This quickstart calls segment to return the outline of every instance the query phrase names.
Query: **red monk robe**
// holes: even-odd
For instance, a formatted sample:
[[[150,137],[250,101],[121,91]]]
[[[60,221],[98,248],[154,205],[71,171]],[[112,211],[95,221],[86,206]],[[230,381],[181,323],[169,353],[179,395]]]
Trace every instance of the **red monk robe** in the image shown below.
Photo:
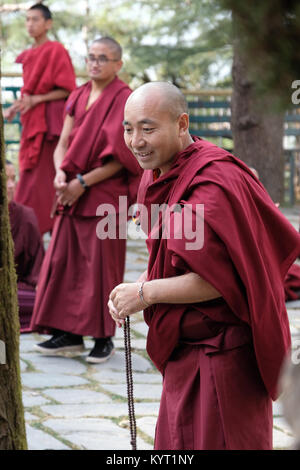
[[[147,243],[149,253],[148,280],[177,276],[191,271],[197,273],[219,291],[223,297],[212,301],[186,305],[156,304],[146,309],[144,313],[149,329],[147,341],[147,352],[164,377],[162,398],[156,431],[155,449],[211,449],[272,449],[272,399],[277,398],[277,381],[281,365],[290,347],[289,324],[285,304],[283,281],[290,266],[300,252],[300,236],[275,206],[263,187],[246,165],[223,150],[206,141],[198,139],[177,156],[170,170],[153,182],[153,171],[145,170],[140,187],[138,201],[149,209],[143,213],[141,205],[141,224],[145,227],[151,204],[180,204],[183,209],[192,203],[194,230],[197,217],[194,204],[204,204],[204,246],[200,249],[188,249],[186,244],[195,241],[172,234],[172,223],[176,220],[176,228],[186,212],[173,212],[170,221],[171,236],[157,239],[150,234]]]
[[[298,300],[300,297],[300,266],[296,264],[293,264],[289,270],[286,276],[284,283],[285,293],[285,297],[286,301]]]
[[[141,172],[140,167],[125,145],[122,126],[124,106],[131,91],[127,85],[116,77],[103,91],[100,96],[86,112],[86,107],[91,88],[91,81],[71,93],[66,107],[67,113],[74,117],[74,125],[70,136],[69,147],[61,167],[67,173],[68,179],[74,178],[77,173],[84,174],[95,168],[100,166],[112,157],[123,165],[122,169],[112,177],[90,187],[71,208],[56,218],[51,241],[47,251],[39,281],[39,285],[31,327],[40,330],[44,327],[57,329],[80,335],[87,335],[96,338],[110,337],[115,335],[115,323],[109,314],[107,305],[109,294],[116,284],[122,282],[124,273],[126,240],[117,238],[101,240],[97,238],[96,231],[100,218],[96,216],[97,207],[101,204],[107,203],[112,205],[118,214],[119,196],[129,196],[129,203],[135,200]]]
[[[51,210],[55,194],[53,184],[55,173],[53,162],[53,155],[63,124],[64,99],[55,101],[43,102],[32,108],[21,116],[22,129],[19,158],[20,177],[15,196],[16,202],[32,207],[35,211],[42,234],[52,229],[53,221],[50,217]],[[48,41],[40,46],[26,50],[17,57],[16,62],[23,64],[23,76],[24,86],[21,90],[22,94],[37,95],[45,94],[57,88],[64,89],[71,92],[76,86],[74,70],[68,53],[59,42]]]
[[[44,249],[36,217],[32,209],[12,201],[9,204],[9,213],[12,236],[14,243],[14,257],[16,269],[18,289],[18,299],[21,333],[23,333],[31,331],[29,327],[35,299],[35,291],[38,278],[44,255]]]

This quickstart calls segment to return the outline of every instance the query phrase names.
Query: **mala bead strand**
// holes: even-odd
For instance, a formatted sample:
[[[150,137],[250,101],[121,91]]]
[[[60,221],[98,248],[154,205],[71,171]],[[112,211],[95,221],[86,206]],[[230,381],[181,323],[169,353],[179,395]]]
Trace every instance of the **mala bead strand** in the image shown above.
[[[127,389],[128,401],[128,410],[130,427],[131,441],[132,450],[137,450],[136,439],[136,423],[134,405],[133,385],[132,364],[131,351],[130,328],[130,318],[128,315],[125,319],[124,328],[124,340],[125,350],[126,372]]]

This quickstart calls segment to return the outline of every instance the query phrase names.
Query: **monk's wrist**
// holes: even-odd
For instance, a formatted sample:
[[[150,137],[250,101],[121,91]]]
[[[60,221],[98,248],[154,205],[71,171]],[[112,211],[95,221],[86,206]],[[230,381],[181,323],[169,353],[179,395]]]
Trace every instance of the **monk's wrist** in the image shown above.
[[[29,95],[29,97],[30,107],[34,107],[39,104],[43,102],[43,95]]]
[[[139,283],[138,295],[145,308],[149,307],[151,304],[150,297],[150,295],[148,299],[148,295],[145,292],[145,287],[147,283],[146,281],[141,281],[143,282]],[[148,292],[148,289],[147,290]]]
[[[84,190],[86,190],[90,187],[89,186],[86,182],[82,175],[81,174],[77,174],[76,177],[80,184],[83,189],[84,187]]]
[[[157,300],[156,296],[155,281],[142,281],[144,282],[140,283],[140,288],[139,292],[143,293],[142,294],[142,297],[144,301],[145,305],[150,306],[156,303],[158,303]],[[140,297],[141,299],[141,294]]]

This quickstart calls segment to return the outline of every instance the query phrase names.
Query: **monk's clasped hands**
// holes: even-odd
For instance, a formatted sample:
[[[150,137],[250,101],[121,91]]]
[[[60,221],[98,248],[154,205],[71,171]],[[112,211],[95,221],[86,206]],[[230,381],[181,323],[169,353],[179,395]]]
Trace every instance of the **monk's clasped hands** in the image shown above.
[[[73,179],[67,183],[66,180],[66,175],[64,171],[58,168],[54,181],[54,186],[56,190],[57,200],[59,204],[70,206],[74,204],[77,200],[85,191],[79,182],[77,178]]]

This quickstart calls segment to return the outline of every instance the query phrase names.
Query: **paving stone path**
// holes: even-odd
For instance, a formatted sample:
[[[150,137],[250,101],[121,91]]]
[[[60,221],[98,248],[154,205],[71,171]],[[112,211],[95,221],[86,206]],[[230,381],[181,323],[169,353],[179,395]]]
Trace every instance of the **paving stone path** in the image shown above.
[[[30,450],[130,450],[130,436],[128,419],[127,396],[123,339],[123,330],[118,328],[115,339],[116,353],[107,363],[97,365],[89,364],[84,360],[94,343],[89,337],[85,339],[86,350],[82,355],[75,357],[46,357],[34,351],[34,344],[48,337],[35,334],[21,334],[20,346],[22,383],[28,446]],[[135,408],[138,433],[137,446],[138,450],[153,450],[154,433],[162,385],[161,376],[156,370],[145,352],[147,327],[142,318],[142,314],[137,314],[131,321],[134,381]],[[128,240],[128,244],[125,281],[134,281],[146,267],[147,259],[144,240]],[[289,449],[293,442],[293,436],[282,415],[280,403],[275,402],[273,407],[274,421],[274,449]],[[294,347],[300,339],[300,301],[288,303],[288,308]],[[298,223],[297,213],[289,211],[288,217],[296,227]]]

